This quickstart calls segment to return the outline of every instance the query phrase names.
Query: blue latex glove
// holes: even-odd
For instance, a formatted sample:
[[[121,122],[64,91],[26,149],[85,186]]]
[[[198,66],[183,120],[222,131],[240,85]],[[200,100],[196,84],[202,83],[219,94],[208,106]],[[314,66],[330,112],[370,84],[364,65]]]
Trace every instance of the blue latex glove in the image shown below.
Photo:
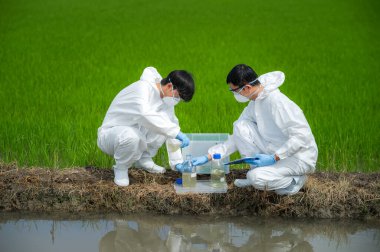
[[[183,173],[184,169],[184,167],[183,163],[179,163],[175,165],[176,170],[181,173]]]
[[[176,139],[180,140],[182,142],[180,147],[182,148],[186,147],[190,144],[190,140],[189,139],[184,133],[181,132],[180,131],[176,137]]]
[[[198,166],[206,164],[208,161],[208,156],[198,156],[200,157],[196,157],[192,159],[192,162],[194,166]]]
[[[250,165],[255,165],[257,167],[273,165],[276,162],[275,157],[274,155],[262,154],[256,154],[253,158],[253,160],[246,163],[252,164]]]

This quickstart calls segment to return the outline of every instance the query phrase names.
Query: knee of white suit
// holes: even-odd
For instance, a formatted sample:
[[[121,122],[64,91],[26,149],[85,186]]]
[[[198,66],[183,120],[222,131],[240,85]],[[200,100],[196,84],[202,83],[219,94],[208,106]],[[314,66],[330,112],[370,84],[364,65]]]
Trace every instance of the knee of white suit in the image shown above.
[[[121,133],[118,137],[117,146],[115,146],[114,157],[115,160],[117,165],[123,164],[127,167],[130,167],[135,161],[139,160],[142,154],[146,149],[146,143],[136,134],[130,131],[129,131]]]
[[[118,137],[118,146],[125,146],[138,147],[138,145],[140,141],[140,139],[138,135],[133,133],[129,131],[127,132],[122,132]]]
[[[261,168],[257,168],[250,170],[247,174],[247,178],[256,189],[263,190],[275,190],[283,188],[285,188],[290,185],[293,179],[292,177],[288,176],[284,176],[280,174],[275,172],[274,169],[270,169],[269,167],[259,167]]]
[[[97,144],[100,149],[105,153],[111,156],[113,156],[114,152],[114,145],[115,139],[111,136],[110,135],[100,131],[101,132],[98,132]]]
[[[268,181],[264,179],[260,172],[257,171],[259,170],[251,169],[247,174],[247,178],[256,189],[258,189],[263,190],[267,188],[267,185]]]

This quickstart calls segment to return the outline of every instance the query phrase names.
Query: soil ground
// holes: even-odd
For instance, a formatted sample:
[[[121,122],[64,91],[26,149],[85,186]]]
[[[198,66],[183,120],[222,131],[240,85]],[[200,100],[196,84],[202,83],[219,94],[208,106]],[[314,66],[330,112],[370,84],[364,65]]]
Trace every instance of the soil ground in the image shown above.
[[[118,187],[113,183],[113,170],[93,167],[62,169],[30,168],[19,168],[14,165],[8,165],[0,164],[0,211],[62,212],[83,213],[109,212],[128,213],[147,213],[205,215],[216,214],[234,216],[248,215],[263,216],[307,217],[324,218],[354,218],[379,220],[380,214],[380,173],[341,173],[317,172],[309,176],[306,184],[297,195],[289,196],[281,196],[269,191],[259,191],[252,187],[244,188],[238,188],[233,185],[234,178],[245,178],[246,170],[233,170],[227,176],[228,190],[226,194],[189,194],[177,195],[173,187],[173,183],[179,174],[173,171],[168,171],[164,174],[151,174],[141,170],[129,169],[130,187]],[[198,175],[198,179],[207,179],[209,175]]]

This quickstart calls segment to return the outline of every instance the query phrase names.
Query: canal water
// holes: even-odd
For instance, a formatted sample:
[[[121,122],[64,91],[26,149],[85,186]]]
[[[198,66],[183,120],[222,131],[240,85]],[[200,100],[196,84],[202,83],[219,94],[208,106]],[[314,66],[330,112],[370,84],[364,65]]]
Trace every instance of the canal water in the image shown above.
[[[137,215],[130,215],[52,216],[39,215],[0,213],[0,252],[37,252],[98,251],[102,252],[147,251],[209,251],[213,252],[232,251],[299,251],[306,252],[311,251],[380,252],[380,228],[379,221],[300,219],[266,218],[256,217],[209,217],[187,216],[166,216],[141,214]]]

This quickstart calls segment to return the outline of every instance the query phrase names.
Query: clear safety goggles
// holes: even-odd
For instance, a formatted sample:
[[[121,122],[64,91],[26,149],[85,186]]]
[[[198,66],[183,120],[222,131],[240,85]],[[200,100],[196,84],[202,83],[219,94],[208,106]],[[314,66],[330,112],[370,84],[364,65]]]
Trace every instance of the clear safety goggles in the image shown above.
[[[245,86],[249,85],[254,86],[256,85],[252,85],[259,79],[257,77],[256,79],[248,83],[248,84],[241,87],[238,87],[233,89],[229,88],[229,91],[236,93],[237,93],[239,94]]]
[[[233,89],[229,88],[229,91],[236,93],[240,93],[242,90],[246,85],[242,86],[244,87],[240,87]]]

